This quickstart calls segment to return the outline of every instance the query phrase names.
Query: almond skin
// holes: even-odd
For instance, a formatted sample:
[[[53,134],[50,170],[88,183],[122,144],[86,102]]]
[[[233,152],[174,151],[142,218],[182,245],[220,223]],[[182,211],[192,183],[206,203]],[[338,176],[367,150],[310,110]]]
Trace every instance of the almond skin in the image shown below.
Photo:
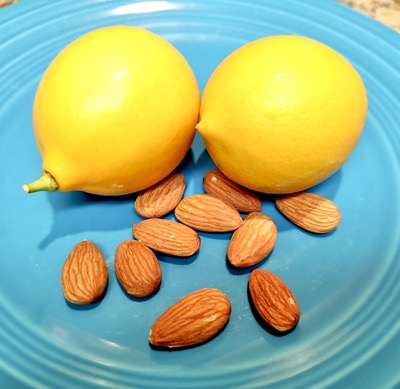
[[[163,216],[174,210],[177,205],[180,201],[182,199],[186,184],[184,176],[182,173],[174,172],[158,183],[139,193],[136,199],[134,206],[135,209],[138,214],[145,218],[158,218]]]
[[[228,245],[227,256],[228,259],[231,264],[236,267],[247,267],[252,266],[258,263],[268,256],[274,247],[277,239],[277,228],[275,222],[268,216],[260,212],[253,212],[246,217],[242,226],[237,229],[233,234]]]
[[[187,226],[177,222],[170,220],[153,218],[144,220],[133,225],[132,231],[135,238],[150,248],[156,251],[173,256],[184,257],[193,255],[200,249],[200,238],[196,231]]]
[[[226,232],[235,230],[243,224],[243,220],[240,215],[237,209],[230,204],[215,196],[207,194],[197,194],[186,197],[182,200],[175,209],[175,215],[178,220],[198,231],[211,232]]]
[[[250,296],[255,308],[262,318],[271,326],[277,330],[283,332],[291,330],[298,324],[300,317],[300,310],[297,302],[293,294],[283,280],[273,273],[265,270],[256,269],[252,271],[249,280],[249,288]]]
[[[320,195],[306,192],[300,192],[281,196],[275,198],[276,206],[281,213],[292,222],[298,226],[310,232],[321,234],[329,232],[335,229],[338,225],[341,219],[341,213],[338,207],[330,200]]]
[[[239,212],[246,213],[261,211],[261,200],[257,195],[257,194],[245,188],[226,177],[219,169],[213,169],[206,173],[203,179],[203,186],[206,193],[216,196],[227,202],[232,204]]]
[[[125,240],[117,246],[114,264],[117,277],[121,285],[125,290],[129,294],[136,297],[146,297],[156,292],[160,286],[162,275],[161,268],[156,256],[153,251],[139,241],[133,240]]]
[[[70,302],[76,304],[90,304],[100,299],[104,292],[108,281],[108,271],[106,263],[102,254],[98,247],[93,243],[87,240],[84,240],[76,245],[72,250],[65,261],[62,269],[61,280],[62,287],[65,298]]]
[[[165,311],[154,323],[150,330],[149,341],[153,346],[171,348],[178,348],[196,345],[203,343],[211,338],[224,328],[229,319],[231,311],[231,306],[228,297],[218,289],[212,288],[204,288],[191,293],[181,299]]]

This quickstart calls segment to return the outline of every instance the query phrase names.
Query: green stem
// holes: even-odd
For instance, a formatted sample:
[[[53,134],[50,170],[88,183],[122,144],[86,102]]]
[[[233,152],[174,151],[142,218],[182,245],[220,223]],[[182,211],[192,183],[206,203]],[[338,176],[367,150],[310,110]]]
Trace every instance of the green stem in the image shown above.
[[[28,184],[25,184],[21,187],[28,193],[32,193],[40,191],[45,191],[52,192],[57,190],[58,189],[58,185],[54,179],[49,173],[45,172],[44,171],[40,178],[33,182]]]

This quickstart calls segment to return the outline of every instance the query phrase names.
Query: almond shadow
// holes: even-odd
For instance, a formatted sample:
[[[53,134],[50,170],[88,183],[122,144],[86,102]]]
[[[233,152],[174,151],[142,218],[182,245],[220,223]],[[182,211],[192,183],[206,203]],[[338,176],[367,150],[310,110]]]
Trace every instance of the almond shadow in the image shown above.
[[[253,315],[260,327],[270,334],[276,337],[282,337],[292,332],[296,329],[297,325],[288,330],[284,331],[279,331],[264,320],[257,310],[252,300],[249,289],[249,285],[247,285],[247,294],[250,307]]]
[[[88,311],[94,309],[100,305],[104,298],[107,292],[109,284],[109,281],[107,281],[107,284],[103,292],[97,301],[87,304],[79,304],[73,303],[64,298],[65,300],[66,305],[70,308],[77,311]]]
[[[229,323],[229,319],[226,324],[215,334],[211,337],[204,341],[203,342],[191,345],[179,347],[173,347],[173,348],[165,346],[159,346],[153,345],[149,340],[149,345],[152,350],[166,352],[177,352],[179,351],[192,349],[194,348],[203,346],[210,342],[220,335],[225,329],[228,323]]]

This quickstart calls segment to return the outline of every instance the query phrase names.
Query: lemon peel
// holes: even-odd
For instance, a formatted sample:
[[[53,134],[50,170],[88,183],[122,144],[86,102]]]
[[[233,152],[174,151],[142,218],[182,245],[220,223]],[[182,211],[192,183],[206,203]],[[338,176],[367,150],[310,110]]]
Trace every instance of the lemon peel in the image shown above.
[[[38,86],[33,106],[33,126],[36,143],[43,160],[42,177],[32,183],[26,184],[22,187],[30,193],[41,190],[80,191],[102,195],[124,195],[142,190],[160,181],[175,169],[183,159],[191,146],[199,116],[200,94],[196,78],[188,62],[176,48],[162,37],[145,29],[131,26],[110,26],[97,29],[83,35],[64,48],[54,59],[46,70]]]
[[[282,35],[262,38],[242,46],[223,60],[209,78],[202,95],[200,118],[197,129],[202,136],[209,154],[219,169],[229,178],[239,184],[253,190],[273,194],[282,194],[305,190],[321,182],[338,170],[349,158],[357,144],[363,129],[367,112],[367,93],[361,78],[354,67],[342,55],[320,42],[301,36]]]

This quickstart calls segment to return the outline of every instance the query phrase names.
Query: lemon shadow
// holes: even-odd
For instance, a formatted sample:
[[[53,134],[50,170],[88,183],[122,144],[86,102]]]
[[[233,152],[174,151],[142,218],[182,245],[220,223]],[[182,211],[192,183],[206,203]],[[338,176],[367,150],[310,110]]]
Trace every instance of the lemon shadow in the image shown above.
[[[277,225],[279,231],[285,231],[299,228],[282,215],[276,208],[273,195],[261,193],[257,193],[262,201],[262,211],[273,219]],[[333,201],[334,201],[342,180],[342,168],[322,182],[307,190],[307,192],[316,193],[321,195]],[[216,167],[209,154],[205,148],[196,162],[196,167],[198,171],[198,175],[202,177],[210,170]],[[325,236],[325,237],[335,232],[334,231],[330,233],[321,235],[313,234],[303,230],[304,233],[311,234],[318,237]]]
[[[136,194],[114,197],[99,196],[80,192],[56,192],[47,194],[49,202],[53,211],[53,218],[51,230],[43,239],[39,244],[39,249],[44,249],[55,240],[67,236],[86,232],[105,231],[114,232],[123,229],[131,228],[136,216],[133,208],[133,204],[137,195]]]
[[[43,238],[39,244],[39,249],[43,250],[55,240],[69,235],[73,235],[88,232],[106,232],[115,233],[122,230],[126,231],[126,239],[131,238],[131,229],[133,224],[143,219],[138,215],[134,209],[134,203],[137,197],[138,193],[119,196],[105,196],[90,194],[78,191],[71,192],[54,192],[46,194],[48,202],[52,208],[53,216],[51,229],[47,235]],[[176,170],[184,172],[192,170],[194,165],[193,154],[190,149]]]

